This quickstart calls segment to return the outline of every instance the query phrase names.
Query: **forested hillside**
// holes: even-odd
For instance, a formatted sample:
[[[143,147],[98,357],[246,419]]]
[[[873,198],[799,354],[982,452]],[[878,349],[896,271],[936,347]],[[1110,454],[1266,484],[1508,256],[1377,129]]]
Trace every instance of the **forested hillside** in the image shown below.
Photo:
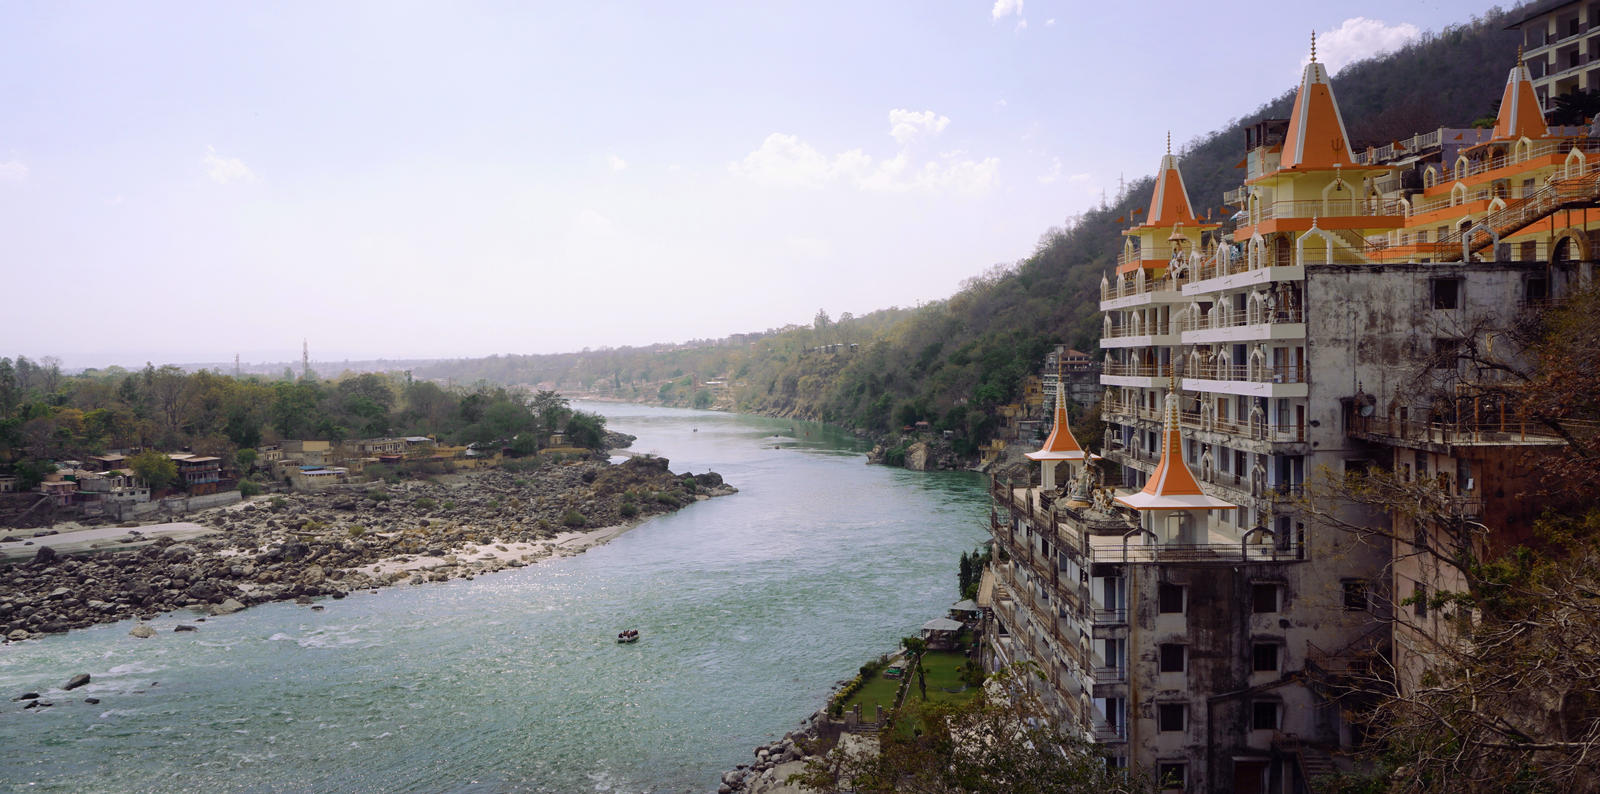
[[[1068,227],[1045,230],[1034,254],[1010,267],[994,269],[973,278],[952,298],[910,310],[894,309],[834,320],[821,313],[813,324],[684,345],[618,349],[553,356],[511,356],[441,363],[420,368],[417,376],[545,385],[608,392],[620,397],[813,418],[881,433],[923,418],[955,433],[958,448],[970,450],[987,436],[997,406],[1013,401],[1024,374],[1038,370],[1049,347],[1058,343],[1093,352],[1098,336],[1098,282],[1113,267],[1123,229],[1138,220],[1153,186],[1149,177],[1133,183],[1116,200],[1087,212]],[[1445,126],[1466,126],[1493,114],[1517,48],[1518,34],[1504,30],[1508,13],[1498,11],[1427,37],[1397,52],[1351,65],[1334,77],[1335,91],[1357,150]],[[1296,85],[1286,85],[1284,94],[1180,150],[1186,182],[1197,213],[1221,218],[1221,194],[1241,182],[1245,127],[1263,118],[1287,118]],[[1152,139],[1149,164],[1154,169],[1162,152]]]

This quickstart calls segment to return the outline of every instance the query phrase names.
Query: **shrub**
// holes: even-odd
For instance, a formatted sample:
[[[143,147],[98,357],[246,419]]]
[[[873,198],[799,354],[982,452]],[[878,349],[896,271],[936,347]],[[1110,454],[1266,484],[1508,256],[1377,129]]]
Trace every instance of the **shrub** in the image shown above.
[[[388,492],[380,489],[369,489],[365,495],[368,499],[379,502],[389,501],[393,497]]]
[[[587,519],[583,514],[576,510],[569,510],[562,516],[562,522],[565,526],[577,528],[587,525]]]
[[[348,533],[351,538],[361,538],[367,531],[366,527],[359,525],[353,525],[348,528]]]
[[[620,515],[625,518],[631,518],[635,517],[639,514],[640,510],[639,506],[632,502],[623,502],[619,508]]]
[[[270,502],[271,507],[275,510],[280,510],[287,506],[287,498],[280,496],[278,496],[271,499]]]
[[[249,479],[239,481],[238,488],[242,497],[247,498],[257,496],[263,492],[262,486]]]
[[[422,497],[412,501],[412,506],[418,509],[425,510],[432,510],[438,505],[431,497]]]
[[[446,500],[441,505],[443,509],[448,510],[452,510],[456,508],[456,503],[452,500]]]

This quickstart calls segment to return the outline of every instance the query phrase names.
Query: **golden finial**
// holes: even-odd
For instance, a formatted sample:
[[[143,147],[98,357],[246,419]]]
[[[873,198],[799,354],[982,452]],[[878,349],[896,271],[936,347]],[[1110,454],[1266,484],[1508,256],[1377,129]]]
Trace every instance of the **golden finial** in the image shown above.
[[[1171,154],[1171,134],[1169,129],[1166,134],[1166,154],[1170,156]]]
[[[1310,61],[1315,64],[1316,61],[1316,35],[1314,29],[1311,34],[1311,48]]]
[[[1525,65],[1523,45],[1519,42],[1517,53],[1517,64],[1521,66]]]

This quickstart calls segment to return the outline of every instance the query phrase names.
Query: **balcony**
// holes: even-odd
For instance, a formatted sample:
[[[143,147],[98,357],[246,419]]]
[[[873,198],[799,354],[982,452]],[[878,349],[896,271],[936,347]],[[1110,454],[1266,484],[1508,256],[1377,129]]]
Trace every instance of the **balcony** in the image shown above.
[[[1261,203],[1250,212],[1249,216],[1241,221],[1241,226],[1254,226],[1270,220],[1360,217],[1389,220],[1398,225],[1405,215],[1405,204],[1396,199],[1361,199],[1352,192],[1338,192],[1330,199],[1297,200],[1284,200]]]
[[[1530,426],[1524,415],[1496,413],[1475,420],[1466,417],[1454,422],[1445,419],[1418,421],[1381,416],[1363,417],[1352,411],[1347,413],[1347,434],[1353,437],[1399,446],[1445,452],[1451,447],[1472,446],[1544,446],[1565,444],[1564,439],[1542,431],[1537,425]]]
[[[1218,543],[1208,544],[1106,544],[1092,546],[1093,562],[1138,563],[1270,563],[1302,561],[1306,559],[1304,548],[1291,538],[1286,548],[1280,548],[1275,544]]]
[[[1275,367],[1270,367],[1251,365],[1217,365],[1208,364],[1195,368],[1193,372],[1184,372],[1185,390],[1206,390],[1201,388],[1187,385],[1189,380],[1263,383],[1306,383],[1306,371],[1304,365],[1286,365]]]
[[[1113,724],[1097,722],[1093,727],[1091,733],[1095,743],[1116,743],[1125,742],[1127,738],[1126,724]]]
[[[1126,624],[1128,620],[1128,611],[1124,609],[1102,609],[1098,608],[1093,611],[1093,624],[1097,626],[1108,626]]]
[[[1213,311],[1202,317],[1183,317],[1178,324],[1183,344],[1229,343],[1252,340],[1292,340],[1305,338],[1305,317],[1302,309],[1278,309],[1273,311]]]
[[[1121,683],[1127,681],[1127,670],[1125,666],[1096,666],[1091,670],[1096,684],[1115,683]]]

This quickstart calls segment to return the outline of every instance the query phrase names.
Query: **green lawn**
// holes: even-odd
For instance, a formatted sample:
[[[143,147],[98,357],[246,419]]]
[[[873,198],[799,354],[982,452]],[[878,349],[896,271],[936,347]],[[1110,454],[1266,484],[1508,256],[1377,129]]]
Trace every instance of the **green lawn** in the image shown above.
[[[900,684],[900,679],[885,678],[880,672],[867,681],[858,692],[845,703],[845,711],[850,711],[857,703],[861,703],[861,717],[864,722],[876,722],[876,706],[881,704],[887,713],[894,708],[894,700]]]
[[[930,702],[962,702],[973,697],[977,690],[966,686],[961,677],[961,671],[967,660],[965,654],[949,651],[931,651],[924,654],[922,662],[927,694],[925,699]],[[908,694],[908,700],[922,700],[921,693],[914,676]],[[954,693],[947,690],[961,690]]]

